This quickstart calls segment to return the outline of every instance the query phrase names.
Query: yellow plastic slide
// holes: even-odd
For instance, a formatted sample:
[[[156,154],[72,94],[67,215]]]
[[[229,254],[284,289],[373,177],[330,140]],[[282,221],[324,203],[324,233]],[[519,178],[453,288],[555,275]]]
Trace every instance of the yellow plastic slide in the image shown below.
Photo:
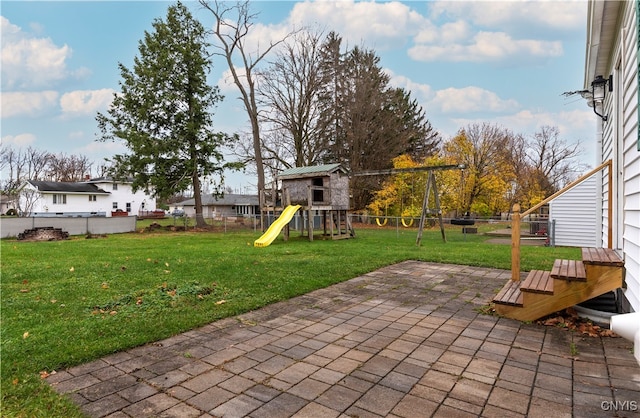
[[[254,241],[254,247],[265,247],[271,244],[279,234],[283,227],[289,223],[295,214],[301,206],[299,205],[288,205],[282,213],[270,226],[267,230],[261,237]]]

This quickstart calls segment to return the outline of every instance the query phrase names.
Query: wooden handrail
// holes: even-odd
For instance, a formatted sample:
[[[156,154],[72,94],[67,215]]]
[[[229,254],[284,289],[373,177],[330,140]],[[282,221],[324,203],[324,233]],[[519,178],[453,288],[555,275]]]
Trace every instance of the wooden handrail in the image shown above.
[[[581,183],[596,173],[607,167],[609,168],[609,173],[611,173],[611,169],[612,161],[608,159],[607,161],[585,174],[576,180],[570,183],[557,192],[551,195],[532,207],[521,214],[521,217],[525,217],[557,197],[563,194],[574,187]],[[609,187],[609,192],[611,191],[611,187]]]
[[[512,220],[512,228],[511,277],[511,281],[519,281],[520,277],[520,227],[521,219],[528,215],[579,184],[606,167],[608,170],[608,236],[607,242],[608,248],[612,248],[612,214],[613,210],[612,195],[612,160],[608,160],[582,176],[527,210],[520,214],[520,205],[516,203],[513,207]]]

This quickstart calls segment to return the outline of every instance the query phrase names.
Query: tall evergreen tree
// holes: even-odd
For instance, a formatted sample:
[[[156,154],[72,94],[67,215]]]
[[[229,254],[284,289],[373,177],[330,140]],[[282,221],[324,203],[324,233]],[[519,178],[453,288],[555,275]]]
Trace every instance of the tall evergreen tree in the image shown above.
[[[437,152],[440,139],[427,120],[423,111],[406,90],[390,87],[390,77],[381,69],[379,57],[372,51],[356,47],[344,54],[340,52],[341,38],[331,32],[324,44],[322,58],[323,89],[319,99],[322,111],[320,121],[328,147],[323,159],[328,162],[341,162],[352,172],[392,168],[394,157],[404,154],[408,154],[420,160]],[[354,177],[352,184],[353,207],[357,209],[365,208],[384,179],[374,177]]]
[[[100,141],[117,140],[123,141],[130,152],[113,157],[112,174],[117,177],[133,177],[133,189],[153,190],[156,196],[163,199],[192,187],[195,200],[196,224],[203,227],[201,180],[217,175],[221,177],[225,166],[220,148],[229,137],[222,133],[215,133],[212,129],[212,109],[222,98],[217,87],[210,86],[207,82],[207,75],[212,65],[207,53],[206,33],[204,28],[181,2],[169,7],[166,20],[156,19],[153,23],[154,32],[150,33],[145,31],[144,40],[139,42],[139,55],[135,57],[132,70],[119,63],[122,80],[120,84],[121,93],[116,94],[107,114],[98,114],[97,119],[102,135]]]

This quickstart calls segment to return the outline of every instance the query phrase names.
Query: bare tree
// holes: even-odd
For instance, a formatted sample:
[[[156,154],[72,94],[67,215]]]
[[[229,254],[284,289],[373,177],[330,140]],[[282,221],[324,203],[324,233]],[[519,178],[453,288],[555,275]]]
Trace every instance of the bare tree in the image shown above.
[[[258,91],[260,104],[267,110],[262,119],[270,128],[263,143],[266,158],[276,159],[284,167],[313,165],[320,161],[322,151],[326,148],[326,144],[320,141],[318,120],[320,111],[318,105],[317,96],[321,87],[320,72],[320,58],[321,34],[304,31],[297,33],[291,38],[292,42],[285,42],[282,49],[278,50],[276,59],[262,76]]]
[[[583,152],[580,141],[570,145],[564,140],[560,138],[559,128],[553,126],[542,126],[539,131],[535,133],[529,143],[529,150],[528,155],[530,164],[539,178],[540,186],[546,196],[551,195],[576,178],[576,174],[583,171],[586,168],[584,164],[580,163],[579,158]]]
[[[43,180],[46,178],[48,167],[51,161],[51,153],[37,149],[30,146],[25,149],[15,149],[10,146],[3,146],[0,150],[0,167],[8,169],[8,176],[3,182],[2,188],[6,192],[10,194],[14,193],[24,180]]]
[[[16,200],[17,204],[17,208],[18,216],[23,217],[30,217],[37,201],[41,198],[41,194],[36,189],[23,185],[24,187],[19,188],[17,191],[18,199]]]
[[[282,41],[269,42],[265,49],[253,52],[247,51],[246,38],[252,28],[256,15],[251,13],[248,0],[241,2],[229,7],[224,3],[217,1],[199,0],[200,4],[212,13],[215,19],[213,33],[219,42],[215,47],[219,50],[216,54],[223,57],[226,61],[234,82],[240,92],[242,101],[249,117],[253,142],[253,150],[258,180],[257,184],[260,208],[264,206],[264,202],[261,191],[265,189],[265,176],[260,136],[259,111],[256,95],[256,80],[255,73],[257,65],[263,60],[268,53]],[[242,67],[237,67],[235,63],[236,59],[241,62]]]
[[[38,180],[43,179],[47,176],[47,172],[52,162],[53,154],[46,151],[39,150],[31,147],[28,147],[25,152],[26,176],[29,179]],[[86,157],[76,157],[81,158],[87,159]]]
[[[17,189],[19,185],[18,182],[21,177],[21,172],[24,166],[24,155],[12,147],[3,144],[0,148],[0,169],[4,170],[5,168],[9,171],[7,177],[2,180],[2,188],[3,192],[10,194]]]
[[[87,175],[90,175],[92,164],[88,158],[88,157],[80,155],[68,155],[61,153],[56,155],[51,154],[47,167],[47,176],[51,181],[70,182],[75,182],[84,180]]]

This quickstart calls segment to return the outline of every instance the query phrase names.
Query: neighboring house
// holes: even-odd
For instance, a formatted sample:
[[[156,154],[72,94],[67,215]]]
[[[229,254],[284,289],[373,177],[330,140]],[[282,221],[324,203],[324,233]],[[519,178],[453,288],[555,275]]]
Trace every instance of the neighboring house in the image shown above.
[[[134,192],[132,186],[133,180],[119,181],[115,182],[112,177],[103,177],[86,180],[86,183],[93,184],[102,189],[110,193],[110,200],[107,212],[125,212],[131,215],[137,215],[143,212],[154,211],[156,208],[156,200],[151,193],[147,193],[143,190],[138,190]]]
[[[17,210],[17,197],[11,195],[1,194],[0,197],[0,214],[5,214],[10,210]]]
[[[57,217],[124,216],[137,215],[140,210],[155,210],[155,199],[140,191],[133,193],[130,181],[116,181],[106,178],[98,178],[80,182],[60,182],[28,180],[23,184],[20,194],[20,210],[28,216],[45,217]]]
[[[597,181],[596,176],[591,176],[573,188],[549,202],[548,236],[552,245],[582,247],[600,247],[597,223],[597,213],[602,210],[600,199],[593,200],[597,193]]]
[[[259,215],[259,201],[257,195],[232,194],[226,193],[222,196],[216,196],[208,194],[202,196],[203,212],[203,217],[208,218],[213,218],[251,216]],[[195,217],[195,199],[191,198],[175,204],[171,205],[170,212],[183,210],[185,215],[191,217]]]
[[[588,2],[587,41],[584,82],[584,88],[589,91],[584,95],[597,114],[598,128],[597,155],[602,162],[609,160],[613,162],[612,179],[613,192],[611,198],[607,192],[609,180],[605,171],[599,177],[597,195],[603,199],[603,207],[607,209],[610,198],[613,207],[612,216],[612,247],[623,257],[626,271],[623,307],[640,313],[640,127],[638,123],[639,103],[639,86],[640,68],[638,62],[639,36],[638,17],[639,1],[608,1],[598,0]],[[609,236],[607,229],[609,218],[607,210],[601,210],[597,217],[599,245],[606,247]],[[606,81],[605,88],[599,91],[592,84],[594,80]]]

